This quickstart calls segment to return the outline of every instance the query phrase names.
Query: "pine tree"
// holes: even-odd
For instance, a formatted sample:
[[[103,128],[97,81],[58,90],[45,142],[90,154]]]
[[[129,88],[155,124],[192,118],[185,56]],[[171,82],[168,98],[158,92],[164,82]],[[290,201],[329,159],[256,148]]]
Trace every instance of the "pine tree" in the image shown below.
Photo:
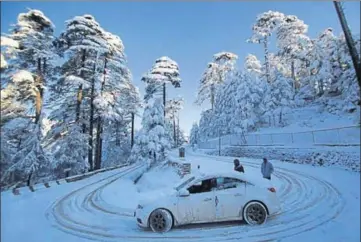
[[[123,137],[124,139],[107,144],[108,149],[115,150],[119,150],[122,142],[124,148],[126,147],[125,143],[129,141],[127,133],[129,124],[131,120],[132,113],[135,113],[140,103],[138,91],[131,82],[132,76],[127,64],[122,41],[118,36],[105,32],[105,38],[109,47],[109,52],[105,55],[103,67],[101,69],[101,74],[99,77],[100,84],[95,93],[94,103],[96,112],[95,116],[97,120],[96,123],[96,136],[95,169],[99,169],[101,167],[103,138],[102,137],[103,129],[107,132],[120,132],[122,129],[125,133],[121,132],[124,135],[119,135],[119,138]],[[115,163],[115,161],[108,161],[108,163]],[[130,149],[130,145],[126,148],[126,149]]]
[[[191,129],[190,134],[190,139],[189,143],[192,145],[200,143],[199,142],[199,128],[197,123],[195,122],[194,122]]]
[[[41,145],[41,123],[44,98],[44,88],[47,84],[45,78],[49,68],[51,68],[51,59],[54,58],[53,43],[53,31],[54,27],[52,23],[41,11],[35,10],[29,10],[28,12],[19,14],[17,22],[9,35],[1,38],[2,50],[5,49],[4,54],[11,60],[8,64],[7,69],[1,79],[2,85],[2,99],[1,105],[2,117],[1,121],[2,125],[2,130],[17,136],[13,136],[17,145],[16,151],[12,154],[8,169],[2,178],[2,184],[14,182],[14,180],[28,180],[33,179],[37,180],[46,175],[46,170],[49,169],[49,160],[44,151]],[[16,127],[10,124],[20,122],[25,125]],[[22,130],[20,135],[15,129],[16,129]],[[5,147],[4,153],[10,149]]]
[[[168,57],[162,57],[157,59],[151,70],[144,74],[141,80],[146,83],[146,89],[145,100],[147,101],[157,95],[161,94],[163,98],[163,106],[166,106],[166,84],[172,84],[175,88],[179,88],[181,85],[181,81],[180,77],[178,64],[174,61]],[[164,110],[164,117],[166,114]]]
[[[95,108],[94,101],[96,97],[96,86],[99,81],[99,77],[101,65],[101,59],[110,49],[105,37],[105,32],[95,20],[93,16],[87,15],[83,16],[77,16],[70,20],[66,21],[66,29],[60,36],[58,43],[58,47],[60,51],[64,51],[67,57],[67,61],[63,64],[61,72],[62,76],[51,88],[56,94],[52,100],[53,110],[50,116],[51,120],[56,121],[54,128],[49,135],[56,137],[62,137],[59,141],[61,145],[68,145],[69,143],[63,143],[64,137],[59,134],[68,135],[80,135],[79,128],[84,132],[89,131],[88,144],[82,144],[79,142],[72,143],[80,146],[72,148],[79,151],[80,154],[86,145],[88,148],[88,165],[84,165],[86,157],[84,155],[83,167],[88,167],[92,170],[94,166],[93,161],[93,134],[95,115]],[[84,140],[84,133],[80,137],[67,138],[79,141]],[[73,160],[69,156],[69,162],[79,162],[79,160]],[[55,152],[53,156],[58,156]],[[70,132],[65,131],[70,129]]]
[[[172,121],[172,129],[173,129],[172,133],[173,141],[173,146],[176,147],[178,146],[177,139],[177,128],[176,119],[179,114],[179,112],[183,107],[183,99],[181,98],[177,98],[179,99],[170,99],[166,104],[166,118]]]
[[[266,90],[265,95],[263,99],[262,106],[265,111],[265,115],[269,117],[270,123],[273,121],[274,125],[281,124],[279,125],[284,125],[283,114],[285,112],[293,105],[293,96],[292,83],[292,79],[286,77],[281,73],[277,71],[275,81],[268,85],[268,87]],[[276,117],[279,120],[276,124]]]
[[[165,128],[164,107],[161,99],[155,99],[153,103],[148,103],[145,108],[142,119],[142,128],[139,135],[136,140],[135,146],[133,147],[131,156],[129,160],[130,162],[134,162],[137,160],[141,160],[148,163],[148,166],[151,167],[166,161],[167,153],[170,148],[169,141]]]
[[[228,52],[221,52],[213,55],[213,62],[210,62],[207,67],[201,78],[199,88],[198,90],[196,104],[201,105],[204,101],[209,99],[211,104],[211,109],[213,109],[216,101],[215,98],[218,89],[220,85],[224,83],[234,69],[236,60],[238,59],[238,56],[232,53]]]
[[[264,64],[265,68],[265,73],[267,82],[271,82],[270,77],[269,56],[268,52],[269,47],[268,46],[270,37],[274,31],[284,19],[284,14],[279,12],[269,11],[258,15],[255,23],[252,28],[253,33],[251,38],[247,41],[251,43],[256,43],[260,44],[263,43],[264,47],[265,60]]]
[[[253,74],[259,76],[262,74],[262,66],[260,62],[255,55],[249,54],[248,54],[245,59],[244,69],[248,72]]]
[[[298,69],[302,67],[303,62],[305,62],[304,54],[309,46],[310,39],[306,35],[308,27],[303,21],[292,15],[287,15],[284,19],[279,25],[277,29],[277,45],[280,50],[278,54],[282,56],[289,63],[290,67],[291,76],[293,80],[293,87],[295,91],[299,88]]]

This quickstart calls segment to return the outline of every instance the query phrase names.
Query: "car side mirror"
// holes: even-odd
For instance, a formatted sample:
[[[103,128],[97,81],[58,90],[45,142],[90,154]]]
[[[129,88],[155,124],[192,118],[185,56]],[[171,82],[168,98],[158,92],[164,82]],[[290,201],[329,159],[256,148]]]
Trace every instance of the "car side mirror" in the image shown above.
[[[178,197],[186,197],[190,195],[189,191],[187,189],[183,189],[179,191],[178,192]]]

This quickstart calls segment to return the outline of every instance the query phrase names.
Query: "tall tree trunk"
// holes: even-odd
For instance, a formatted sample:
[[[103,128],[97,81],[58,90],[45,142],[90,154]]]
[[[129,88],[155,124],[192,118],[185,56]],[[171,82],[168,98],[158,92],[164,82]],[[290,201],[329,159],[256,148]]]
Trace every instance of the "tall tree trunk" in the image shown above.
[[[86,123],[84,122],[85,120],[85,112],[83,109],[82,114],[83,118],[81,119],[83,120],[82,127],[82,132],[85,133],[86,133]]]
[[[214,85],[213,83],[211,86],[211,107],[212,111],[214,107],[215,96],[214,98],[215,94]]]
[[[36,102],[35,124],[38,124],[40,120],[41,111],[42,107],[43,97],[43,86],[42,88],[43,82],[43,76],[41,68],[41,58],[38,58],[38,64],[37,71],[36,84],[37,88],[36,97]]]
[[[94,105],[95,81],[96,63],[94,63],[94,74],[93,72],[94,78],[93,76],[91,86],[90,105],[90,109],[89,128],[89,137],[88,146],[89,144],[88,153],[88,160],[91,170],[93,166],[93,136],[94,112]],[[95,166],[95,170],[100,168],[97,165],[96,163]]]
[[[98,157],[99,167],[101,167],[102,157],[102,143],[103,145],[102,140],[103,126],[101,126],[99,140],[99,148]]]
[[[294,59],[292,59],[291,64],[291,74],[293,81],[293,87],[295,92],[296,92],[297,86],[296,81],[295,68],[295,64]]]
[[[321,96],[324,94],[324,80],[322,79],[318,79],[317,84],[318,82],[318,87],[319,91],[318,95]],[[322,67],[323,63],[321,60],[318,68],[318,74],[321,67]]]
[[[134,143],[134,120],[135,116],[133,112],[131,114],[131,147],[133,147]]]
[[[116,135],[115,140],[116,146],[120,146],[120,142],[119,135],[120,137],[119,125],[120,125],[118,121],[116,123]]]
[[[340,2],[336,1],[334,1],[334,5],[339,19],[343,30],[350,55],[352,59],[353,64],[356,74],[358,82],[361,91],[361,65],[359,57],[351,32],[349,28]]]
[[[163,98],[164,112],[164,118],[166,115],[166,84],[164,81],[163,86]]]
[[[269,57],[268,50],[268,37],[265,37],[263,42],[264,46],[265,56],[265,61],[266,75],[266,79],[269,84],[270,82],[270,71],[269,62],[268,55]]]
[[[102,149],[102,139],[103,125],[101,117],[99,116],[97,119],[97,127],[96,140],[95,159],[96,169],[100,169],[101,167]],[[107,64],[107,56],[104,61],[103,74],[103,81],[101,85],[101,96],[102,94],[104,89],[106,72]]]
[[[96,141],[97,143],[95,153],[96,151],[95,159],[96,169],[100,169],[101,167],[102,149],[102,138],[103,128],[102,124],[101,119],[102,118],[98,117],[97,128]]]
[[[76,113],[76,121],[78,122],[80,118],[80,111],[83,95],[83,86],[84,85],[80,84],[78,89],[77,96]],[[80,77],[83,78],[84,78],[84,72],[83,68],[85,67],[85,63],[86,51],[84,48],[82,51],[81,66],[82,70],[81,68]]]
[[[27,186],[30,186],[31,184],[31,178],[33,174],[33,172],[30,172],[30,173],[27,180]]]
[[[176,132],[176,124],[175,117],[175,113],[173,113],[173,135],[174,143],[175,147],[177,147]]]
[[[179,146],[179,142],[177,141],[180,141],[180,131],[179,118],[179,114],[178,112],[177,125],[177,138],[176,136],[177,142],[177,146]]]

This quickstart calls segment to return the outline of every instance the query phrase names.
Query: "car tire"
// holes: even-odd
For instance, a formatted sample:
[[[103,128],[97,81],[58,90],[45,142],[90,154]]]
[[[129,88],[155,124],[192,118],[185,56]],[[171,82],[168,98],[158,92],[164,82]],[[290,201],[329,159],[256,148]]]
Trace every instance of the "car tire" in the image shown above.
[[[252,201],[252,202],[247,203],[243,210],[243,218],[246,222],[247,224],[252,225],[261,225],[265,223],[267,219],[267,210],[265,206],[261,203],[256,201]]]
[[[173,218],[170,212],[164,209],[155,209],[151,214],[149,218],[149,225],[153,232],[162,233],[168,232],[172,227],[173,225]]]

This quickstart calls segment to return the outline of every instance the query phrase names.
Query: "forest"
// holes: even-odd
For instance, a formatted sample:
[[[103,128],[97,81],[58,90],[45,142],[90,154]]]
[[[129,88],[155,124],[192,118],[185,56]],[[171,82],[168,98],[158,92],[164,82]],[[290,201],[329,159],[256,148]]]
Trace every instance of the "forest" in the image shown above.
[[[166,84],[179,88],[181,82],[177,63],[167,57],[158,58],[150,70],[146,71],[142,80],[147,83],[144,98],[140,97],[139,89],[132,83],[132,75],[127,63],[123,42],[118,36],[104,30],[92,15],[77,16],[65,22],[65,30],[58,36],[54,36],[54,25],[40,10],[31,10],[18,15],[17,23],[12,28],[10,33],[1,37],[1,182],[2,188],[22,184],[32,184],[37,182],[64,178],[66,170],[71,169],[69,175],[74,175],[127,162],[145,162],[151,157],[150,165],[164,160],[168,149],[178,146],[184,142],[184,135],[179,126],[178,112],[182,107],[183,100],[179,98],[166,100]],[[142,129],[135,133],[134,119],[143,107]]]
[[[200,104],[205,102],[211,104],[211,109],[203,111],[199,123],[194,123],[190,135],[190,143],[194,144],[227,134],[243,134],[257,130],[261,127],[281,127],[285,126],[284,114],[295,108],[299,108],[316,105],[321,109],[333,114],[342,115],[346,113],[353,113],[359,120],[360,112],[360,89],[350,53],[343,33],[337,34],[330,28],[325,29],[315,39],[308,36],[308,26],[296,16],[273,11],[269,11],[258,15],[247,40],[251,44],[257,44],[264,50],[264,59],[262,63],[255,55],[249,54],[244,58],[243,65],[237,65],[238,56],[232,53],[225,52],[214,55],[212,60],[205,69],[199,84],[199,88],[196,103]],[[358,55],[360,57],[360,34],[353,36]],[[274,53],[270,52],[271,38],[274,42],[276,51]]]
[[[166,56],[156,59],[149,70],[145,70],[141,80],[146,84],[143,98],[133,82],[132,73],[128,66],[124,46],[120,37],[107,31],[90,15],[77,16],[66,21],[64,30],[59,36],[55,36],[53,22],[38,9],[19,14],[16,23],[7,34],[1,35],[1,187],[5,188],[16,185],[64,178],[66,169],[70,169],[70,176],[123,163],[145,162],[150,167],[166,162],[168,152],[184,143],[187,139],[179,124],[179,112],[183,107],[183,98],[167,99],[167,88],[181,88],[182,80],[178,63]],[[208,102],[212,107],[202,113],[199,123],[194,123],[190,136],[190,143],[194,144],[220,134],[244,133],[251,132],[262,126],[284,126],[283,115],[291,108],[317,104],[332,113],[359,113],[360,93],[355,72],[344,35],[334,33],[331,28],[325,29],[316,39],[308,36],[308,26],[298,17],[273,11],[268,11],[257,16],[250,32],[249,44],[258,44],[264,51],[264,60],[259,60],[255,55],[249,54],[244,59],[243,64],[239,64],[238,55],[228,52],[217,52],[205,69],[199,81],[199,88],[195,104],[200,105]],[[142,116],[142,127],[137,132],[134,127],[135,116]],[[275,41],[277,51],[273,53],[269,51],[271,39]],[[360,36],[353,37],[360,54]]]

